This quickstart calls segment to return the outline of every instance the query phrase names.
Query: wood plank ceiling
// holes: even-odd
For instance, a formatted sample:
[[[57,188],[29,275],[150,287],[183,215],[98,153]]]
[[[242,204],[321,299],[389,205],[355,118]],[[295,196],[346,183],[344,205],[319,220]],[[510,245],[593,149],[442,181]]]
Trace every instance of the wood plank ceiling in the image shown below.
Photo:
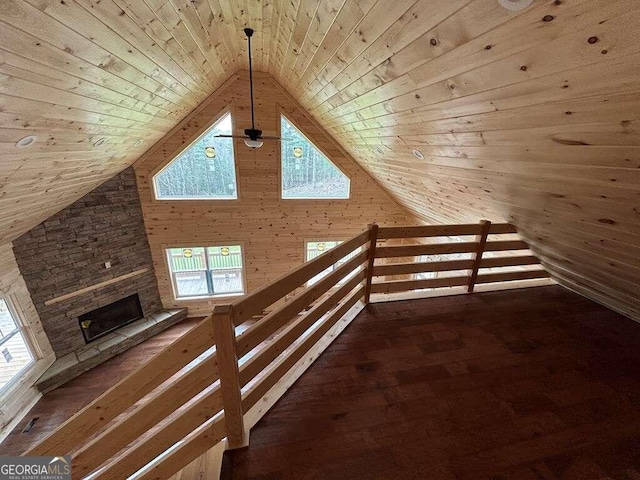
[[[270,72],[341,144],[411,212],[426,223],[475,221],[482,217],[514,222],[554,275],[564,283],[640,319],[640,132],[640,3],[636,0],[537,0],[523,11],[512,12],[491,0],[0,0],[0,243],[11,240],[128,166],[236,71],[247,67],[243,26],[254,27],[255,68]],[[40,138],[32,148],[16,149],[15,142],[28,134]],[[419,150],[425,159],[415,158],[413,149]]]

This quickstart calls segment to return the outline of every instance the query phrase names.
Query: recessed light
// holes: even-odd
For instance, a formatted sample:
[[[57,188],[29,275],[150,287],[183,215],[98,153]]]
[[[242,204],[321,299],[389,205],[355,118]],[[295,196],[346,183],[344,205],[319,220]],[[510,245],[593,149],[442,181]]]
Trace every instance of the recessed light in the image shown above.
[[[134,146],[138,146],[142,144],[144,142],[142,141],[144,140],[140,139],[136,141],[134,145]]]
[[[15,144],[17,148],[25,148],[31,146],[37,142],[37,136],[33,135],[29,135],[29,136],[24,137],[19,140]]]
[[[522,10],[532,4],[534,0],[499,0],[500,4],[507,9],[513,11],[517,11]]]
[[[415,157],[421,160],[424,160],[425,158],[424,154],[419,150],[417,149],[413,149],[412,152]]]
[[[99,138],[101,139],[96,140],[93,145],[95,147],[97,147],[105,143],[105,139],[103,138]]]

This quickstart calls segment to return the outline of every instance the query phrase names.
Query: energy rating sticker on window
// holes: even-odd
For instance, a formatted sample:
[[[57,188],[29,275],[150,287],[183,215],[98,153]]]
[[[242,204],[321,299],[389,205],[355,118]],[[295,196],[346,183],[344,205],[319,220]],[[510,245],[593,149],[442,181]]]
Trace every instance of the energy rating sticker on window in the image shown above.
[[[34,359],[15,311],[10,303],[7,299],[0,298],[0,392],[6,390],[21,374],[26,369],[33,363]]]
[[[244,282],[242,249],[240,245],[220,245],[222,246],[171,248],[167,249],[167,256],[174,292],[176,298],[190,298],[241,295],[245,293]]]

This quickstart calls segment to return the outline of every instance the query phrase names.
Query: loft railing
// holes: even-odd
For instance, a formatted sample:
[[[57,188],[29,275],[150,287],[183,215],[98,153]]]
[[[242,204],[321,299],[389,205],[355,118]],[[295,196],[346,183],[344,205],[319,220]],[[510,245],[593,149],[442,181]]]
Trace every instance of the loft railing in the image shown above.
[[[540,265],[539,260],[529,252],[522,252],[529,249],[528,244],[517,237],[517,230],[511,224],[495,224],[485,220],[477,224],[420,226],[412,227],[371,227],[376,233],[376,245],[372,245],[370,263],[372,267],[367,286],[367,303],[371,294],[387,294],[428,289],[441,289],[446,293],[473,292],[476,286],[482,284],[500,284],[547,278],[548,274]],[[398,280],[384,280],[390,276],[402,276],[411,278]],[[402,241],[402,245],[381,245],[381,243]],[[417,275],[431,274],[432,278],[416,278]],[[392,259],[410,259],[392,263]]]
[[[470,293],[476,284],[515,281],[546,277],[544,269],[485,273],[486,269],[535,265],[539,263],[533,255],[496,256],[492,253],[527,249],[526,243],[511,237],[517,232],[513,226],[484,221],[479,224],[388,228],[371,225],[363,232],[230,305],[217,305],[210,316],[71,418],[25,455],[53,455],[72,454],[73,478],[120,479],[131,477],[146,479],[167,479],[226,438],[227,448],[238,448],[248,444],[249,430],[328,344],[369,301],[372,294],[387,294],[404,291],[463,287]],[[458,272],[441,278],[417,279],[412,277],[425,273]],[[309,281],[331,266],[333,271],[311,285]],[[451,254],[469,257],[450,260],[440,258]],[[246,328],[244,324],[265,313],[262,317]],[[423,261],[437,255],[436,261]]]

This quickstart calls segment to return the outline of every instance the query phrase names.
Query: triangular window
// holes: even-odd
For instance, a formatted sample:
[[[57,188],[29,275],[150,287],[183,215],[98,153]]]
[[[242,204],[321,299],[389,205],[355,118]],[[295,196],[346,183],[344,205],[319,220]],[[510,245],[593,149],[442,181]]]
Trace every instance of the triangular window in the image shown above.
[[[233,142],[232,138],[216,137],[221,134],[232,135],[232,123],[231,114],[227,113],[186,149],[154,176],[153,181],[157,200],[216,200],[237,199],[237,189]]]
[[[350,179],[343,173],[285,117],[281,116],[281,178],[282,199],[348,199],[350,190]]]

